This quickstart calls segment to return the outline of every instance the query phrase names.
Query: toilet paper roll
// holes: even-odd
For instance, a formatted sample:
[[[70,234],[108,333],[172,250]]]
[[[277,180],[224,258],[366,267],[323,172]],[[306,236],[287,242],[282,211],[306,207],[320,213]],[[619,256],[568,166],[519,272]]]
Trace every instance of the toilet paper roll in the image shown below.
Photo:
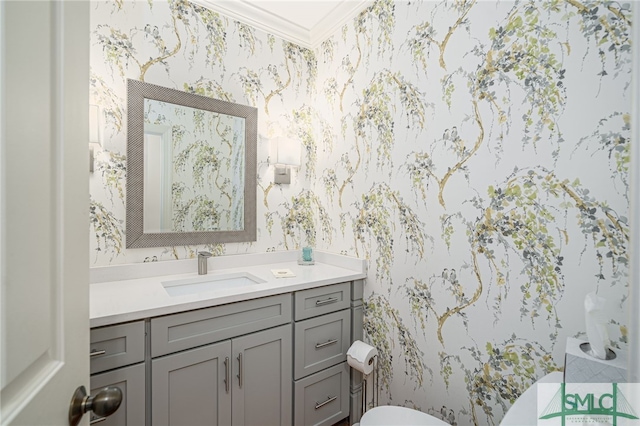
[[[347,352],[347,363],[356,370],[361,372],[366,375],[370,374],[373,370],[374,364],[374,358],[378,353],[375,348],[357,339],[350,347]]]

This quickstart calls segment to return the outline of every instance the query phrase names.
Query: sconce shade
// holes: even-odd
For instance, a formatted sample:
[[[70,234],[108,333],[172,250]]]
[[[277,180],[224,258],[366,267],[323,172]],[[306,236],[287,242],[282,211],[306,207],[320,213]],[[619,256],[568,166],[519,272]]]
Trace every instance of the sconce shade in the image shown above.
[[[300,156],[301,158],[301,147],[299,141],[286,137],[283,136],[275,138],[276,150],[276,159],[275,164],[280,164],[299,167],[301,163]]]
[[[286,137],[281,136],[271,139],[271,154],[273,154],[273,159],[270,158],[269,163],[274,164],[274,183],[279,184],[291,184],[291,169],[294,167],[299,167],[301,164],[301,146],[300,141]]]
[[[97,105],[90,105],[89,108],[89,143],[96,143],[101,145],[100,131],[99,106]]]
[[[95,155],[94,150],[96,144],[101,146],[101,140],[100,133],[101,135],[100,118],[100,110],[98,105],[94,105],[90,104],[89,107],[89,169],[90,173],[94,172]]]

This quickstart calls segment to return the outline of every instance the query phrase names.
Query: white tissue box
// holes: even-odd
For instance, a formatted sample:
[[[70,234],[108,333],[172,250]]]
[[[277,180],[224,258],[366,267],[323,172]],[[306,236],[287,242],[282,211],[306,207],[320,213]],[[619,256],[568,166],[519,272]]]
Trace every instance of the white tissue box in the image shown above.
[[[613,360],[602,360],[586,354],[579,346],[587,341],[572,338],[568,338],[566,348],[565,358],[564,383],[627,383],[627,355],[626,351],[616,349],[612,349],[616,356]]]

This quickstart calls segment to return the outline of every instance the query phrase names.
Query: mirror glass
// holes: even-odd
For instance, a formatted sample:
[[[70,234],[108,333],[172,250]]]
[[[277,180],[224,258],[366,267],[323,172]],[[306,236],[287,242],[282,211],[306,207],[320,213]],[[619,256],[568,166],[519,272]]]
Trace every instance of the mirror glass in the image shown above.
[[[245,118],[149,99],[144,99],[144,232],[228,231],[244,229],[243,210]]]
[[[226,242],[255,241],[255,195],[257,128],[257,109],[247,106],[223,101],[129,79],[128,88],[128,161],[127,186],[127,247],[142,247],[203,244]]]

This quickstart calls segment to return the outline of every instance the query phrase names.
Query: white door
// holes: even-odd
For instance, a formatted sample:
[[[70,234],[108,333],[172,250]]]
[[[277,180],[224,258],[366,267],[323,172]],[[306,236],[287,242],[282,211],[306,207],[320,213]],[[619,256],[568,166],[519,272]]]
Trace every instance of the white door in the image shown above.
[[[89,48],[89,3],[84,1],[10,1],[0,0],[0,136],[0,268],[1,273],[0,424],[43,425],[68,425],[69,402],[75,389],[82,384],[89,389],[88,232],[89,228],[88,153]]]

